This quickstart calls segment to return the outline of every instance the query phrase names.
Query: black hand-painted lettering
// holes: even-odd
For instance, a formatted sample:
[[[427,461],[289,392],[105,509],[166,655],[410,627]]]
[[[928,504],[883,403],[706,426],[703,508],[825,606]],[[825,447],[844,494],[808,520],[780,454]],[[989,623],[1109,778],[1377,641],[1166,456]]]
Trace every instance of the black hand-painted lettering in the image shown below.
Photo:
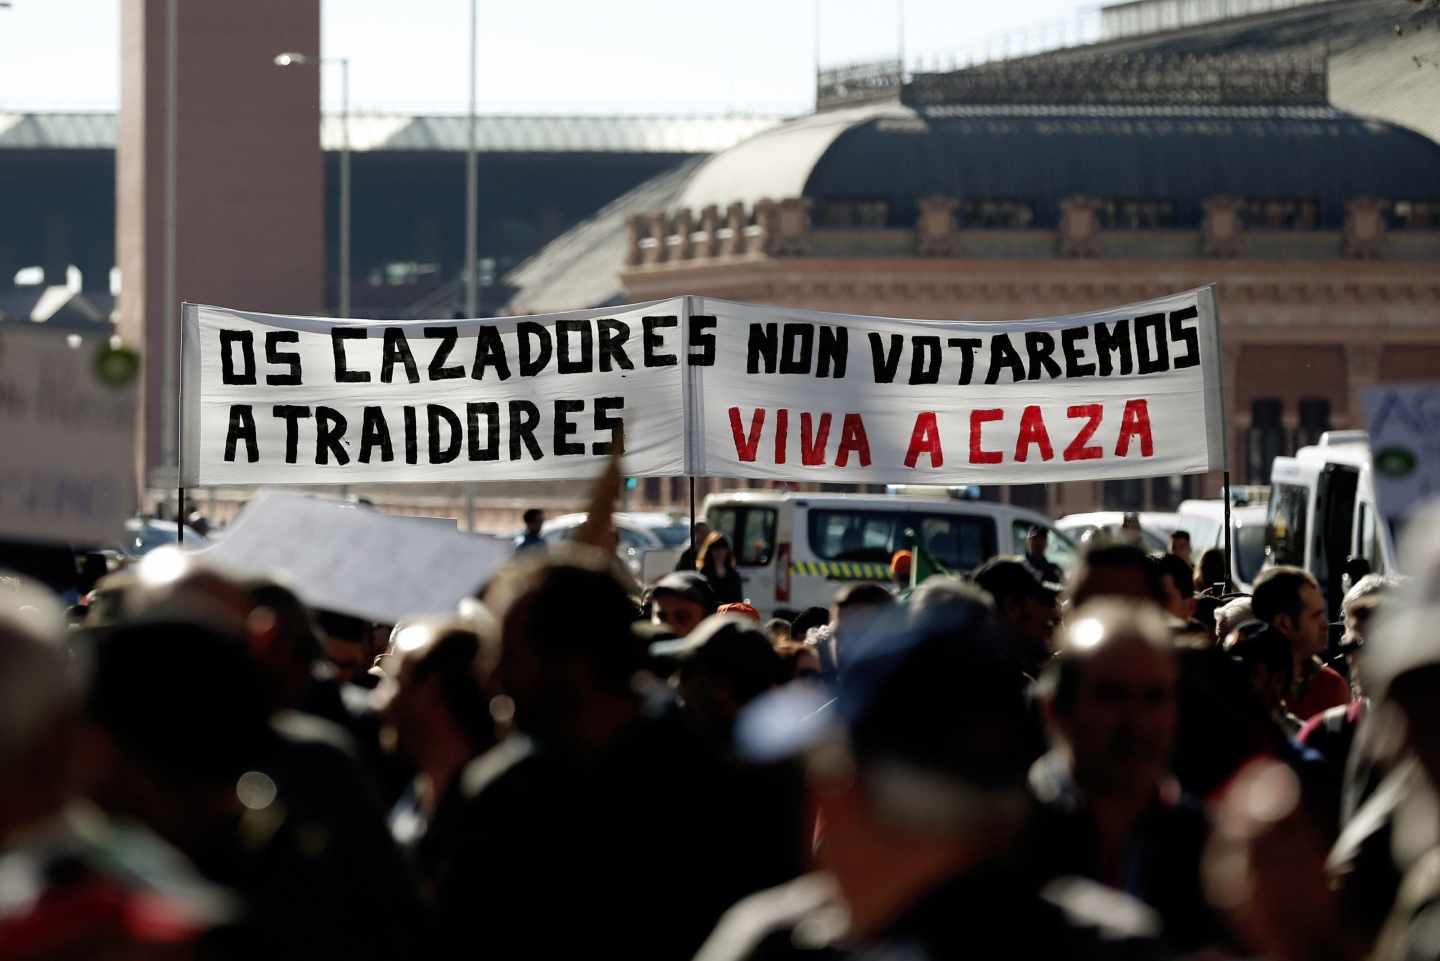
[[[472,461],[495,461],[499,459],[500,418],[498,402],[471,402],[466,404],[469,441],[468,450],[468,459]],[[486,420],[486,429],[485,442],[482,447],[479,425],[479,418],[483,415]]]
[[[609,372],[616,367],[623,370],[633,370],[633,364],[623,348],[631,334],[628,324],[612,318],[598,319],[596,325],[598,333],[599,369],[603,372]]]
[[[403,365],[407,381],[412,384],[419,382],[418,366],[409,345],[405,329],[400,327],[386,327],[383,333],[382,362],[380,379],[382,383],[391,383],[393,379],[393,369],[397,362]]]
[[[591,454],[598,456],[609,456],[618,444],[620,452],[624,453],[623,417],[611,416],[613,411],[624,411],[625,403],[624,398],[619,396],[595,397],[594,404],[594,433],[598,435],[608,431],[610,435],[610,441],[592,443]]]
[[[1010,369],[1012,382],[1017,383],[1025,381],[1025,372],[1023,359],[1013,345],[1008,334],[996,334],[991,338],[988,370],[985,384],[998,384],[1001,368]]]
[[[1129,319],[1116,320],[1112,327],[1107,328],[1104,322],[1097,322],[1094,327],[1094,339],[1101,377],[1111,376],[1114,369],[1113,354],[1119,353],[1120,361],[1120,375],[1125,376],[1130,375],[1133,367]]]
[[[266,385],[292,386],[301,384],[301,358],[297,352],[282,351],[277,348],[281,343],[299,344],[299,332],[294,330],[266,331],[265,338],[265,349],[267,365],[274,366],[285,365],[290,369],[288,374],[266,374]]]
[[[519,343],[519,374],[523,377],[532,377],[540,373],[549,363],[553,353],[552,338],[548,329],[542,324],[531,321],[521,321],[516,326]]]
[[[446,326],[444,327],[424,327],[423,332],[425,339],[439,339],[440,343],[428,367],[428,377],[432,381],[463,378],[466,374],[463,365],[444,366],[458,340],[459,332],[457,327]]]
[[[545,454],[533,435],[540,421],[539,411],[534,403],[523,400],[510,400],[509,405],[509,453],[511,461],[520,461],[522,444],[529,453],[532,460],[541,460]]]
[[[231,404],[229,414],[229,420],[224,451],[224,461],[228,463],[235,461],[237,442],[243,440],[245,444],[247,462],[254,463],[259,459],[256,425],[251,404]]]
[[[315,464],[320,465],[329,464],[329,458],[333,456],[336,464],[342,466],[348,463],[350,458],[344,448],[343,441],[347,426],[346,418],[338,411],[326,406],[316,406],[315,413],[317,436]]]
[[[1035,331],[1028,331],[1025,335],[1026,348],[1029,361],[1028,380],[1039,380],[1043,374],[1053,379],[1061,377],[1062,371],[1060,365],[1052,358],[1056,347],[1053,335],[1047,332]]]
[[[782,336],[782,346],[779,369],[780,374],[808,374],[811,369],[815,336],[814,327],[806,323],[788,323],[783,325]]]
[[[349,340],[364,340],[368,335],[368,329],[363,327],[332,327],[331,331],[332,347],[334,363],[334,379],[336,383],[362,383],[371,381],[370,371],[353,371],[348,369],[344,341]]]
[[[253,334],[249,331],[219,330],[222,376],[222,383],[226,385],[255,385],[256,379]],[[236,344],[240,345],[244,363],[244,371],[238,375],[235,371],[231,348]]]
[[[585,451],[585,444],[571,442],[567,439],[577,431],[577,425],[570,419],[570,415],[583,411],[586,402],[579,400],[558,399],[554,401],[553,447],[555,456],[583,455]]]
[[[716,336],[711,331],[718,326],[717,317],[710,315],[690,315],[690,333],[688,362],[690,366],[714,366],[716,357]]]
[[[1091,330],[1087,327],[1072,327],[1061,330],[1062,351],[1065,357],[1065,374],[1067,378],[1078,378],[1094,375],[1096,369],[1094,363],[1086,363],[1080,341],[1089,340]]]
[[[663,329],[678,327],[678,316],[642,316],[642,352],[644,368],[678,366],[677,355],[659,352],[663,346],[663,338],[659,331]]]
[[[912,357],[909,384],[913,385],[938,383],[940,374],[941,360],[941,345],[939,336],[930,335],[912,336]]]
[[[477,380],[483,380],[486,368],[493,368],[501,381],[508,379],[511,373],[499,331],[495,326],[484,325],[477,329],[477,342],[475,359],[472,367],[471,378]]]
[[[459,455],[464,435],[459,417],[450,409],[442,405],[427,404],[427,427],[429,464],[442,464],[454,461]],[[448,443],[442,447],[440,435],[442,422],[448,430]]]
[[[300,418],[311,418],[311,410],[310,406],[288,405],[275,405],[272,409],[272,416],[286,420],[286,435],[285,464],[297,464],[298,452],[298,422]]]
[[[962,361],[961,372],[957,383],[962,386],[967,386],[971,384],[974,372],[975,351],[983,344],[981,338],[948,338],[946,342],[949,347],[962,349]]]
[[[381,462],[387,463],[395,460],[389,427],[380,406],[364,406],[362,412],[362,428],[358,462],[367,464],[371,462],[373,448],[379,447]]]
[[[762,324],[752,323],[749,328],[747,347],[747,374],[762,373],[761,364],[763,360],[763,373],[775,373],[779,346],[778,327],[776,323]]]
[[[848,329],[842,326],[830,325],[821,325],[818,340],[816,376],[844,379],[848,358]]]
[[[1136,316],[1134,323],[1137,358],[1137,373],[1144,375],[1164,372],[1169,369],[1169,350],[1165,326],[1166,316],[1162,313]],[[1152,353],[1151,339],[1153,335],[1154,344]]]
[[[593,355],[594,351],[593,332],[589,322],[584,320],[559,320],[556,324],[556,347],[557,369],[560,374],[579,374],[591,372],[594,368]],[[571,337],[578,335],[580,351],[580,357],[574,360],[570,355]]]
[[[1172,340],[1185,345],[1185,352],[1174,358],[1173,365],[1176,370],[1198,366],[1201,362],[1198,329],[1196,325],[1186,325],[1184,321],[1198,319],[1198,310],[1194,305],[1169,313],[1170,336]]]
[[[904,343],[903,335],[898,334],[890,334],[890,348],[887,355],[882,337],[878,332],[869,332],[868,337],[871,349],[875,384],[892,384],[897,374]]]

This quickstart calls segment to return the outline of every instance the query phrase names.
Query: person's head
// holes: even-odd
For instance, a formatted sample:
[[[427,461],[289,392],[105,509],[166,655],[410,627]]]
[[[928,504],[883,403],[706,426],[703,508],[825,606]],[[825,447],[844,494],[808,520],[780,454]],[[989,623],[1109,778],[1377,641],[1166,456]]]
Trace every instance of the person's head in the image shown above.
[[[1235,598],[1216,609],[1214,614],[1215,624],[1215,639],[1222,644],[1230,637],[1232,632],[1249,624],[1258,622],[1253,613],[1251,597],[1247,596]]]
[[[7,787],[0,794],[0,852],[11,835],[56,813],[78,786],[76,719],[83,696],[83,672],[73,664],[64,646],[64,616],[57,599],[37,582],[9,579],[0,585],[0,676],[0,779]]]
[[[321,657],[321,647],[315,623],[309,610],[291,590],[271,580],[261,578],[246,585],[252,607],[245,624],[245,634],[250,652],[264,674],[272,705],[275,709],[299,708],[314,680],[313,665]]]
[[[1164,590],[1159,569],[1155,562],[1138,547],[1128,544],[1112,544],[1091,549],[1085,555],[1080,568],[1076,573],[1071,590],[1071,606],[1077,609],[1093,597],[1118,597],[1152,601],[1162,606],[1164,602]]]
[[[711,529],[705,521],[697,521],[692,525],[691,532],[691,545],[696,548],[703,545],[711,532]]]
[[[1041,685],[1043,707],[1053,744],[1067,755],[1076,783],[1089,794],[1128,794],[1153,790],[1169,769],[1177,722],[1176,699],[1178,673],[1167,623],[1156,608],[1115,598],[1095,600],[1075,610],[1059,633],[1057,657],[1050,663]]]
[[[700,729],[709,735],[728,743],[733,722],[743,706],[784,680],[784,665],[769,640],[753,619],[733,614],[716,614],[706,619],[685,638],[653,644],[649,652],[653,660],[674,662],[678,691],[685,709]]]
[[[766,633],[772,643],[777,645],[783,642],[791,641],[791,625],[789,621],[778,617],[771,617],[764,625]]]
[[[1396,586],[1396,579],[1378,574],[1367,574],[1358,579],[1346,592],[1341,603],[1341,613],[1343,617],[1353,602],[1368,596],[1386,594]]]
[[[890,564],[890,573],[892,582],[896,588],[901,589],[909,587],[912,575],[913,551],[903,549],[893,553]]]
[[[817,679],[821,676],[822,668],[820,656],[816,648],[811,645],[786,639],[775,643],[774,648],[783,665],[782,677],[787,680],[808,680]]]
[[[372,665],[376,654],[372,624],[367,620],[338,612],[316,611],[315,617],[325,658],[333,667],[336,678],[344,683],[361,683]]]
[[[1257,619],[1273,626],[1289,639],[1296,658],[1311,657],[1325,652],[1328,641],[1328,623],[1326,602],[1315,578],[1302,568],[1289,566],[1278,566],[1263,571],[1255,580],[1251,606]]]
[[[185,851],[210,842],[217,827],[231,824],[240,777],[274,785],[264,767],[273,739],[264,679],[242,636],[195,620],[136,620],[96,631],[88,639],[93,668],[89,705],[90,719],[109,744],[108,762],[97,776],[92,793],[101,806],[118,814],[139,819]]]
[[[1026,556],[1035,560],[1043,559],[1048,546],[1048,529],[1042,525],[1037,524],[1031,526],[1026,535]]]
[[[1169,536],[1168,554],[1178,556],[1188,565],[1192,562],[1191,552],[1192,550],[1190,533],[1183,529],[1177,529]]]
[[[514,725],[559,751],[573,753],[600,749],[615,732],[614,725],[627,721],[635,709],[632,679],[642,660],[631,630],[637,611],[610,571],[610,559],[603,551],[583,545],[568,544],[544,558],[524,558],[501,571],[486,594],[486,602],[499,621],[501,648],[497,674],[502,692],[512,700]]]
[[[1229,581],[1224,552],[1220,547],[1210,547],[1202,551],[1197,564],[1196,575],[1200,589],[1209,589],[1218,584],[1227,584]]]
[[[974,582],[992,596],[997,616],[1010,630],[1017,643],[1017,654],[1028,670],[1035,670],[1049,658],[1054,627],[1059,616],[1056,587],[1042,584],[1022,562],[1008,558],[993,558],[974,572]]]
[[[702,574],[698,572],[674,572],[663,577],[651,592],[651,618],[654,623],[667,626],[679,636],[685,636],[715,610],[712,590]]]
[[[696,567],[698,571],[714,576],[722,575],[735,570],[735,561],[730,543],[724,535],[718,532],[711,532],[705,539],[696,556]]]
[[[855,583],[843,586],[836,593],[831,609],[830,616],[837,658],[848,655],[843,650],[848,642],[864,634],[877,615],[891,608],[895,603],[893,595],[882,585],[873,583]]]
[[[478,755],[496,742],[495,722],[490,713],[491,681],[497,652],[494,643],[482,640],[470,623],[451,619],[420,621],[401,628],[397,633],[386,680],[377,692],[387,743],[423,769],[428,758],[445,754],[461,757]]]
[[[1277,713],[1283,710],[1292,685],[1294,668],[1290,639],[1275,627],[1257,621],[1239,629],[1226,645],[1225,652],[1242,667],[1254,692],[1269,711]]]
[[[1123,543],[1138,547],[1142,545],[1142,528],[1138,513],[1132,512],[1126,512],[1123,516],[1119,532],[1120,539]]]
[[[761,619],[758,611],[750,604],[742,601],[726,603],[719,606],[716,611],[717,614],[734,614],[748,618],[759,624]]]
[[[833,702],[823,707],[831,692],[793,684],[766,695],[743,712],[737,724],[737,741],[744,755],[761,761],[800,752],[806,759],[810,798],[825,825],[825,840],[818,853],[821,864],[833,874],[849,906],[854,930],[863,938],[905,902],[895,896],[916,896],[960,871],[1008,853],[1026,818],[1024,733],[1027,709],[1008,657],[1009,641],[984,604],[939,606],[914,621],[894,609],[877,622],[875,643],[866,643],[840,677]],[[964,679],[965,693],[957,697],[956,679]]]
[[[545,521],[545,515],[543,510],[536,508],[530,508],[523,513],[522,518],[526,532],[533,536],[538,536]]]
[[[1186,558],[1174,553],[1168,553],[1155,558],[1154,562],[1159,568],[1163,598],[1162,605],[1171,615],[1183,621],[1188,621],[1193,616],[1195,609],[1195,586],[1192,567]]]

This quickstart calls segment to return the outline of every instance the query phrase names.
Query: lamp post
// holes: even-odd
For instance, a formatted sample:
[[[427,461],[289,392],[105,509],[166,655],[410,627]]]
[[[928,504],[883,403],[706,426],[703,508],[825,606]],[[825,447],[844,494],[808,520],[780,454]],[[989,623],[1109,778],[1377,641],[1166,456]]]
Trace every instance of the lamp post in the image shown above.
[[[467,318],[478,317],[478,279],[476,275],[476,262],[478,255],[478,175],[476,129],[477,10],[478,0],[471,0],[469,76],[469,98],[466,183],[465,312]]]
[[[339,316],[346,318],[350,317],[350,297],[351,293],[350,270],[350,219],[351,215],[350,168],[350,145],[348,99],[348,79],[349,63],[348,58],[331,58],[313,57],[299,52],[283,52],[274,56],[274,62],[278,67],[339,64],[342,76],[342,94],[341,117],[342,140],[340,167],[339,266],[340,273]]]

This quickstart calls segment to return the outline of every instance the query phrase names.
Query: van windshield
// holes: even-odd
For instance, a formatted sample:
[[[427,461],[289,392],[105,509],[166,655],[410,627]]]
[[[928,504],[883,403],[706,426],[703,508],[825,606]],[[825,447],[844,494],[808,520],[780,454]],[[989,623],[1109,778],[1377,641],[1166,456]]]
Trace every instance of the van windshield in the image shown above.
[[[741,566],[764,566],[769,564],[774,552],[776,520],[777,511],[772,508],[746,505],[726,505],[710,508],[706,519],[711,529],[720,533],[730,542],[736,552],[736,563]]]
[[[1236,528],[1234,548],[1236,555],[1235,561],[1239,578],[1246,583],[1252,583],[1262,567],[1264,560],[1265,538],[1266,528],[1253,524]]]
[[[911,528],[937,563],[951,571],[962,572],[973,569],[994,555],[996,538],[994,520],[988,517],[970,515],[816,508],[809,511],[807,521],[809,546],[815,557],[825,560],[889,563],[894,552],[908,547],[905,531]]]
[[[1305,551],[1309,494],[1309,488],[1301,485],[1280,483],[1275,485],[1271,495],[1267,520],[1265,551],[1270,564],[1305,566]]]

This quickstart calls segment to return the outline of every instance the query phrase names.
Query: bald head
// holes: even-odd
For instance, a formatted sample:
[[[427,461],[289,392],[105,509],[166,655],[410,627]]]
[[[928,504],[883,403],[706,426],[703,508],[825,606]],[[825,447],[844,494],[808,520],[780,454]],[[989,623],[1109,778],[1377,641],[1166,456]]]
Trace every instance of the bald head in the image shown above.
[[[1102,599],[1086,604],[1072,614],[1058,636],[1059,653],[1049,669],[1043,689],[1053,745],[1069,754],[1077,784],[1091,792],[1150,790],[1167,771],[1175,733],[1177,670],[1169,631],[1160,608],[1146,604]]]

